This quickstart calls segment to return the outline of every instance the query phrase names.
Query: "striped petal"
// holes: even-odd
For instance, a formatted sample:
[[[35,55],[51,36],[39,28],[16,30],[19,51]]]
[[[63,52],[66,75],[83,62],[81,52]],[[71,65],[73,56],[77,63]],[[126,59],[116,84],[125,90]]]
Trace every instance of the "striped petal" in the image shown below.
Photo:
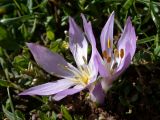
[[[120,39],[118,42],[118,46],[117,47],[119,51],[122,49],[124,50],[124,58],[121,60],[121,64],[119,66],[117,70],[117,71],[119,74],[121,70],[122,73],[124,69],[125,70],[129,65],[132,59],[134,54],[135,54],[136,46],[136,38],[137,40],[134,28],[132,25],[130,18],[130,16],[127,20],[124,30]]]
[[[113,33],[114,19],[114,13],[113,11],[109,18],[107,22],[102,30],[100,38],[101,42],[101,44],[102,52],[106,51],[110,56],[112,55],[113,43]]]
[[[99,104],[103,104],[105,99],[105,94],[103,90],[100,82],[98,83],[94,86],[94,87],[92,91],[90,91],[91,99],[93,101]]]
[[[66,79],[62,79],[60,80],[59,80],[55,82],[51,82],[44,84],[33,87],[26,90],[19,94],[20,95],[52,95],[67,89],[75,84],[75,83],[70,80]]]
[[[100,74],[100,76],[105,77],[103,78],[107,78],[111,76],[110,75],[109,71],[108,71],[103,63],[104,62],[102,58],[101,57],[101,56],[96,55],[95,59],[98,66],[98,70]]]
[[[75,87],[68,89],[65,90],[56,94],[53,98],[54,100],[58,101],[69,95],[72,95],[77,93],[84,89],[84,87],[80,85],[76,85]]]
[[[87,21],[84,15],[82,13],[81,15],[83,20],[83,24],[84,30],[89,42],[90,42],[92,49],[91,57],[89,62],[89,66],[92,71],[92,80],[89,82],[94,82],[96,80],[98,73],[98,67],[95,60],[95,56],[99,56],[100,58],[99,52],[97,51],[95,38],[93,34],[91,23],[92,22],[87,22]]]
[[[73,55],[75,60],[78,67],[84,64],[86,64],[87,58],[87,54],[88,44],[85,37],[83,33],[73,19],[70,16],[69,21],[69,43],[70,49]]]
[[[46,48],[36,44],[32,43],[27,43],[27,45],[29,48],[31,52],[34,57],[35,60],[39,66],[40,66],[46,71],[51,74],[59,77],[72,76],[74,75],[69,71],[65,68],[68,68],[66,67],[73,68],[73,66],[71,64],[67,63],[63,57],[56,53],[51,52],[51,51]]]

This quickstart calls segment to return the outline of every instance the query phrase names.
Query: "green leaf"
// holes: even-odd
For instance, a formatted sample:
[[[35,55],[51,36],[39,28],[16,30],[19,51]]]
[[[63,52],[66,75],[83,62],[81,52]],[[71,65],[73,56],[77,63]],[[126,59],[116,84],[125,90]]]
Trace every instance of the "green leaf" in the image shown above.
[[[33,5],[33,0],[28,0],[27,5],[28,8],[31,14],[33,11],[32,9]]]
[[[54,32],[53,32],[50,30],[48,30],[47,33],[47,38],[50,40],[55,40],[55,36]]]
[[[40,119],[43,120],[50,120],[46,113],[44,113],[40,111],[39,114]]]
[[[137,44],[142,44],[150,42],[155,40],[155,35],[153,36],[147,37],[143,39],[139,39],[137,40]]]
[[[132,5],[134,0],[127,0],[124,4],[121,10],[122,11],[124,12],[125,10],[125,12],[128,11],[128,10],[131,6]]]
[[[59,52],[61,49],[60,48],[62,44],[62,39],[56,39],[58,40],[54,41],[50,44],[50,47],[51,51],[55,52]]]
[[[56,120],[57,118],[57,114],[56,116],[55,112],[52,112],[51,120]]]
[[[15,111],[17,116],[23,120],[25,120],[25,115],[19,110],[17,110]]]
[[[9,120],[15,120],[13,113],[9,112],[3,105],[2,107],[3,111]]]
[[[13,24],[13,22],[26,21],[30,19],[33,19],[35,17],[31,15],[25,15],[23,16],[10,18],[5,18],[0,20],[1,23],[6,24]]]
[[[160,57],[160,46],[159,46],[154,49],[154,53],[155,55]]]
[[[2,107],[3,111],[9,120],[23,120],[25,119],[22,119],[16,115],[16,119],[15,119],[14,114],[9,111],[3,106]]]
[[[152,0],[150,3],[151,13],[152,19],[154,22],[157,28],[158,31],[160,28],[159,26],[160,24],[160,20],[159,22],[160,17],[159,17],[157,12],[156,11],[157,8],[158,10],[157,6],[152,3]],[[159,31],[159,32],[160,32],[160,31]]]
[[[61,106],[61,111],[63,115],[63,117],[67,120],[72,120],[72,118],[67,109],[62,105]]]
[[[5,80],[0,80],[0,86],[5,87],[13,87],[13,85],[11,84],[12,83]]]
[[[19,48],[19,46],[16,42],[16,40],[12,37],[10,36],[12,36],[10,32],[6,30],[8,29],[7,28],[1,25],[0,26],[0,45],[1,47],[6,49],[9,50],[14,50]]]
[[[17,70],[23,70],[28,68],[29,59],[27,59],[27,56],[23,56],[19,55],[15,57],[13,61],[13,64],[16,69],[17,67]]]

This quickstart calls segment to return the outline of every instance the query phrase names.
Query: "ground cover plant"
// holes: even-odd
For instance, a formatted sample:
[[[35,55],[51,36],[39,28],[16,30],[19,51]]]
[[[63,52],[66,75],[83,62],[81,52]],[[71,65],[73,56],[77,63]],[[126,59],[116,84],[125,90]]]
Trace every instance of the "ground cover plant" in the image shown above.
[[[159,75],[160,71],[160,47],[159,43],[160,27],[160,2],[152,0],[63,0],[30,0],[26,1],[20,0],[1,0],[0,3],[0,100],[1,104],[0,111],[0,119],[19,120],[34,120],[38,119],[43,120],[56,120],[61,119],[72,120],[92,120],[96,119],[103,120],[143,120],[160,120],[160,79]],[[118,74],[107,90],[107,92],[103,98],[103,104],[94,99],[89,96],[96,94],[97,88],[93,91],[88,92],[88,89],[84,89],[73,95],[67,95],[64,99],[57,101],[51,96],[19,96],[24,91],[38,85],[57,81],[59,76],[54,76],[48,73],[48,69],[41,67],[32,50],[31,45],[40,45],[45,47],[54,53],[58,54],[63,57],[66,61],[76,67],[78,59],[74,56],[74,50],[70,50],[70,46],[75,45],[70,43],[72,30],[69,31],[70,25],[72,24],[73,29],[77,29],[74,25],[73,18],[83,32],[83,25],[84,23],[84,34],[88,42],[88,50],[82,54],[87,54],[88,61],[82,57],[83,61],[88,63],[93,54],[93,50],[95,47],[92,42],[93,38],[90,41],[90,31],[86,28],[90,27],[90,20],[92,24],[92,28],[95,39],[97,50],[102,57],[109,63],[111,62],[108,48],[113,47],[115,53],[117,45],[124,30],[125,25],[129,19],[134,27],[136,38],[136,50],[131,63],[120,76]],[[101,32],[105,24],[111,15],[113,15],[114,10],[114,18],[113,41],[114,46],[111,45],[112,38],[105,38],[108,42],[106,51],[101,51],[103,44],[101,40],[105,35],[101,36]],[[99,73],[94,73],[105,77],[101,70],[103,65],[94,70],[99,70]],[[97,62],[91,65],[101,64],[97,56],[93,59]],[[119,49],[120,57],[123,58],[124,49]],[[128,48],[126,52],[130,52],[128,50],[135,43],[132,43]],[[87,79],[82,79],[85,84]],[[118,68],[116,64],[114,64],[114,68]],[[134,32],[132,28],[132,34],[134,37]],[[87,23],[85,23],[84,15],[85,16]],[[110,32],[113,30],[108,27]],[[40,57],[45,57],[45,54]],[[127,19],[129,15],[131,18]],[[69,18],[70,15],[73,19],[70,18]],[[61,97],[62,93],[59,94]],[[40,95],[44,93],[39,93]]]

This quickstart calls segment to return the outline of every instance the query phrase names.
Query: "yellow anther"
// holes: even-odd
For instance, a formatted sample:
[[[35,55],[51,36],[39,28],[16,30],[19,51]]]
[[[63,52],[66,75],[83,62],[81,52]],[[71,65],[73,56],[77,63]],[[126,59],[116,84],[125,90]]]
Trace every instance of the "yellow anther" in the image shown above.
[[[108,48],[111,48],[111,42],[110,38],[108,38],[107,45]]]
[[[114,56],[117,58],[119,58],[119,53],[117,49],[114,49]]]
[[[120,54],[121,60],[124,56],[124,49],[120,49]]]

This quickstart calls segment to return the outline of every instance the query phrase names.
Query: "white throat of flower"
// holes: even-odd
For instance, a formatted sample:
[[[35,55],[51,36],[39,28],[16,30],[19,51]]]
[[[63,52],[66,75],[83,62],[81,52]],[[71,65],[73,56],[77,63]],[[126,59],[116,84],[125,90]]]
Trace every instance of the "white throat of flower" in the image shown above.
[[[86,62],[88,61],[83,58],[85,64],[80,66],[78,66],[78,69],[69,67],[70,66],[64,66],[60,65],[61,68],[62,66],[64,70],[67,70],[71,72],[72,74],[73,72],[73,76],[67,76],[69,77],[65,76],[64,77],[68,79],[69,79],[77,84],[79,84],[85,86],[89,83],[91,76],[91,70],[89,66]]]

